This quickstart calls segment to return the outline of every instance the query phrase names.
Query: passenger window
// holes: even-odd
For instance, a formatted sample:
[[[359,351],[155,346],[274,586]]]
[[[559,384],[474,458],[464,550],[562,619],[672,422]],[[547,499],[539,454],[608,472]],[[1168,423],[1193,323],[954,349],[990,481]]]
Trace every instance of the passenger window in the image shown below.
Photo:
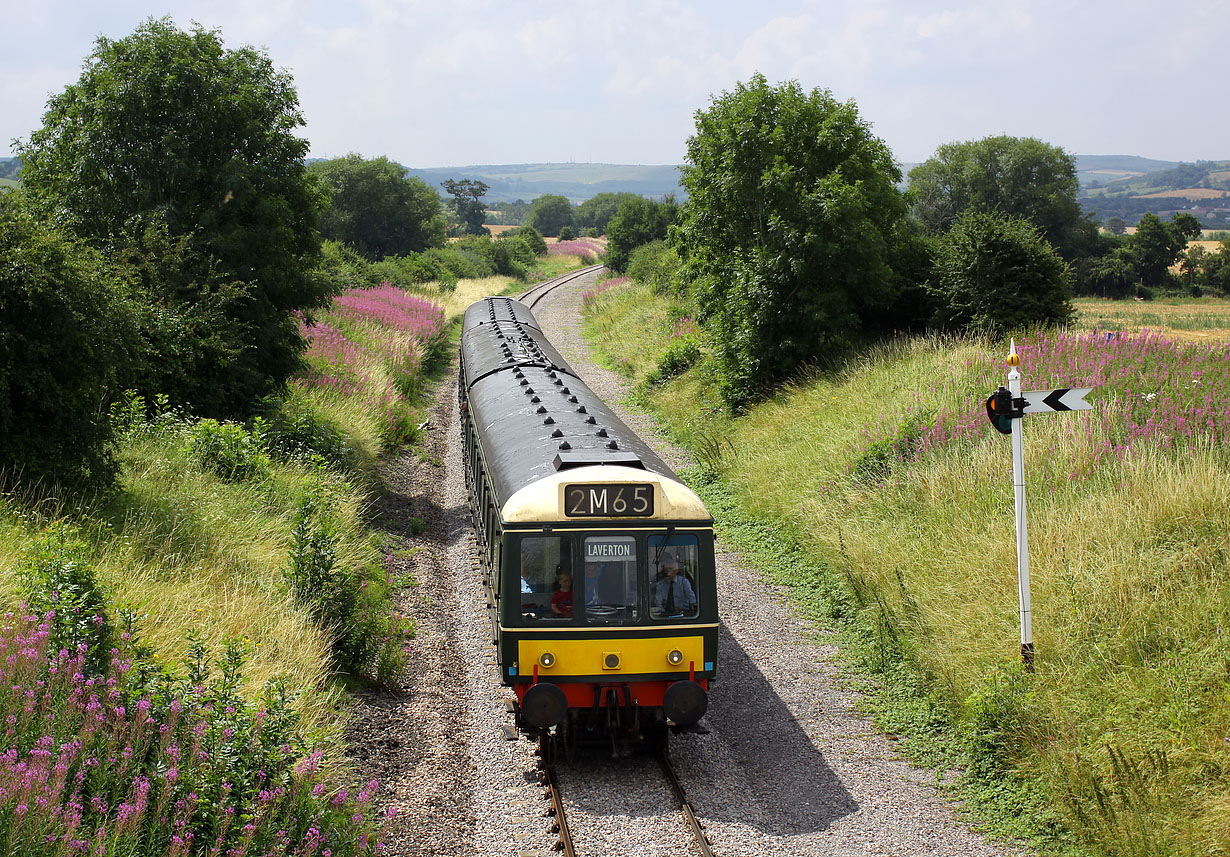
[[[584,598],[586,622],[600,624],[627,622],[638,618],[638,604],[637,546],[635,537],[631,536],[586,537],[584,544],[584,565],[581,585],[577,587],[579,597]]]
[[[665,536],[650,536],[648,540],[651,586],[651,617],[661,619],[694,618],[699,615],[699,595],[697,583],[699,549],[696,537],[691,535],[670,536],[669,542]]]
[[[566,622],[572,618],[571,577],[571,537],[550,536],[546,537],[525,537],[520,542],[520,613],[526,619]]]

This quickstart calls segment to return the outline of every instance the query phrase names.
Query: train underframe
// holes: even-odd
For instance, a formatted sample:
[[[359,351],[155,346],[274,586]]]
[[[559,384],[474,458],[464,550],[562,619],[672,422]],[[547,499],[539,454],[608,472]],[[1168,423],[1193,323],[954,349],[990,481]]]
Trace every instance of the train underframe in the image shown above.
[[[670,731],[708,731],[697,725],[707,708],[708,681],[683,679],[678,681],[606,682],[556,684],[547,682],[513,685],[517,696],[516,723],[519,730],[540,739],[544,748],[549,747],[551,753],[569,758],[578,746],[599,746],[609,744],[613,759],[630,755],[638,746],[652,750],[665,747]]]

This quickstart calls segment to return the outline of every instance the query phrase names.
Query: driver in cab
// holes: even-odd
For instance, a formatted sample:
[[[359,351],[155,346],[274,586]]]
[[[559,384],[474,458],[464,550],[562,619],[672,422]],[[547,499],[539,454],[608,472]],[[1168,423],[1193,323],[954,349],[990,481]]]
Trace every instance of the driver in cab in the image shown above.
[[[696,607],[696,598],[689,579],[678,575],[679,568],[677,560],[671,556],[667,556],[662,559],[659,568],[666,575],[655,584],[654,606],[668,615],[674,615],[693,612]]]

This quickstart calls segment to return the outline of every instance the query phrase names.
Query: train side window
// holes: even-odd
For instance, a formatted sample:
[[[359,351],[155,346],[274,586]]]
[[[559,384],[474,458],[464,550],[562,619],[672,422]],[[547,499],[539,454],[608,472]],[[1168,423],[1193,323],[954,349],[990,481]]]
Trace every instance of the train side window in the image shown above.
[[[637,541],[634,536],[597,536],[584,539],[584,572],[576,596],[584,600],[586,621],[592,624],[620,623],[638,619]]]
[[[571,537],[563,536],[523,537],[520,544],[520,610],[523,618],[556,622],[571,622],[572,609],[564,610],[562,605],[566,599],[556,597],[560,576],[571,575]],[[553,600],[559,609],[558,613],[552,609]]]
[[[693,535],[672,535],[668,541],[665,536],[655,535],[648,538],[649,572],[651,581],[650,614],[652,618],[661,619],[696,618],[699,614],[698,565],[699,551],[697,537]]]

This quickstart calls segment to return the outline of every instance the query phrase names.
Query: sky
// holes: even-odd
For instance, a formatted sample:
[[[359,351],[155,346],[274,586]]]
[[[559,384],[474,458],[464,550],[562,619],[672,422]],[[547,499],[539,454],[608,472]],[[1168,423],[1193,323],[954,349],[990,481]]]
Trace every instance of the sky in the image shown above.
[[[535,0],[348,0],[161,0],[34,0],[6,5],[0,37],[0,156],[40,125],[47,98],[77,80],[97,37],[123,38],[151,15],[219,31],[226,47],[257,46],[295,79],[312,157],[384,155],[409,167],[560,162],[682,164],[696,112],[758,71],[772,82],[795,80],[805,89],[828,89],[840,101],[850,100],[902,164],[922,162],[941,144],[1000,134],[1037,137],[1075,154],[1124,154],[1183,161],[1230,159],[1230,113],[1223,104],[1230,0],[1177,7],[1151,0],[1044,0],[921,2],[898,0],[621,0],[550,2]]]

